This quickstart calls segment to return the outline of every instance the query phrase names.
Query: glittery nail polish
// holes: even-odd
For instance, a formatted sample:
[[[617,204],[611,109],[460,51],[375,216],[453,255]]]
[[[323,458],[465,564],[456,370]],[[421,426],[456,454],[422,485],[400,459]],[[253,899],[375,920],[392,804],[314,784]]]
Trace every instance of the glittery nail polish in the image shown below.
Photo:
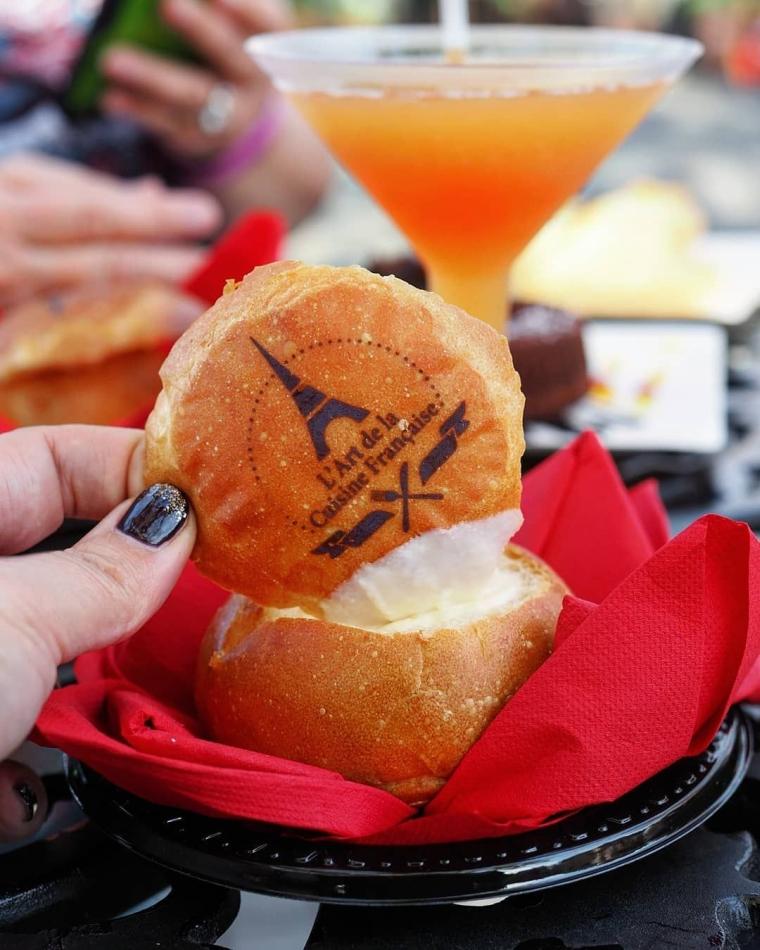
[[[149,546],[157,547],[171,539],[182,527],[186,521],[190,510],[189,502],[184,493],[173,485],[160,483],[148,487],[135,500],[117,526],[123,533]]]
[[[20,781],[13,786],[13,790],[21,801],[25,811],[24,822],[31,822],[34,818],[37,812],[39,805],[37,796],[31,787],[26,782]]]

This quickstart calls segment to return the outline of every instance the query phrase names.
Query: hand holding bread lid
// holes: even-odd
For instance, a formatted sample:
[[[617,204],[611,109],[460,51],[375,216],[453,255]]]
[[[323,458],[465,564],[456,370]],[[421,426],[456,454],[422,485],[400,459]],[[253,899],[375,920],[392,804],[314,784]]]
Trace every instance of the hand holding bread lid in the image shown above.
[[[259,268],[227,292],[177,343],[161,371],[164,388],[147,426],[146,480],[173,482],[190,495],[199,525],[194,558],[208,576],[238,593],[219,614],[206,638],[198,673],[198,705],[216,739],[334,769],[351,778],[384,787],[410,802],[424,801],[435,792],[505,701],[548,655],[565,587],[535,558],[506,545],[519,524],[522,398],[505,338],[430,293],[354,268],[314,267],[288,262]]]

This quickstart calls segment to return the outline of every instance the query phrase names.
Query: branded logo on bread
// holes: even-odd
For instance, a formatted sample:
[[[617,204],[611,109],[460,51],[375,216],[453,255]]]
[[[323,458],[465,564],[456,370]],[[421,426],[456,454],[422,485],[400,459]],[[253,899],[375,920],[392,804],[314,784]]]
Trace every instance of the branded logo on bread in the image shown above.
[[[308,431],[316,452],[318,461],[324,459],[330,452],[326,439],[326,431],[329,424],[336,419],[344,417],[361,422],[369,415],[369,410],[354,406],[334,398],[328,398],[324,393],[309,385],[301,386],[301,379],[292,373],[259,343],[252,338],[254,344],[267,361],[280,381],[290,393],[300,413],[307,421]]]
[[[394,519],[404,534],[413,530],[414,513],[419,505],[440,504],[446,496],[438,487],[427,485],[456,453],[460,438],[470,426],[464,399],[439,423],[444,405],[443,397],[429,377],[408,358],[384,345],[381,356],[395,361],[407,375],[413,367],[415,382],[426,384],[435,396],[402,417],[392,411],[371,409],[372,396],[355,402],[339,398],[346,393],[328,394],[328,387],[293,371],[258,340],[251,338],[251,342],[271,370],[279,391],[285,390],[304,423],[316,464],[313,475],[322,499],[317,505],[302,505],[309,512],[301,528],[313,534],[327,526],[361,498],[370,509],[346,527],[333,531],[311,550],[312,554],[338,558],[349,548],[357,548]],[[345,423],[349,421],[355,430],[353,445],[337,449],[331,434],[332,423],[343,421],[342,433],[345,441]],[[424,455],[416,459],[403,456],[415,455],[420,437],[424,439]],[[347,339],[346,343],[373,345],[371,340]],[[334,342],[329,340],[308,346],[310,350]],[[401,385],[401,381],[387,375],[385,382]],[[405,386],[405,397],[410,398],[410,386]],[[306,351],[302,348],[295,351],[303,356]],[[249,459],[251,454],[249,431]]]

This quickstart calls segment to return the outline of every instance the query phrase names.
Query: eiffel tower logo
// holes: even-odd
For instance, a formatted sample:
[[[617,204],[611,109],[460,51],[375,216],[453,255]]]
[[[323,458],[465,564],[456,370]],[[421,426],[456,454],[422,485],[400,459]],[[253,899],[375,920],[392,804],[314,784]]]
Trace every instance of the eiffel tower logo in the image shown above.
[[[338,418],[348,418],[361,423],[369,414],[369,410],[349,404],[333,397],[329,397],[322,391],[308,384],[301,384],[301,379],[280,362],[252,336],[251,341],[270,366],[277,378],[290,394],[300,414],[306,421],[308,431],[316,452],[317,459],[321,461],[331,453],[326,436],[328,425]]]

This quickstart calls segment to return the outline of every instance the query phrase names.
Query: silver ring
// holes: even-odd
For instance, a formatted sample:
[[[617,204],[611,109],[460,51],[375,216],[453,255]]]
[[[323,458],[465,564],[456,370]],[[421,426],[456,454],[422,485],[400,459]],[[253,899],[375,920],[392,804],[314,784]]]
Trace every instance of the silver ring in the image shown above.
[[[220,134],[228,125],[234,111],[235,99],[234,87],[225,83],[218,83],[212,87],[203,106],[199,111],[197,117],[197,123],[199,128],[205,135],[212,136]]]

